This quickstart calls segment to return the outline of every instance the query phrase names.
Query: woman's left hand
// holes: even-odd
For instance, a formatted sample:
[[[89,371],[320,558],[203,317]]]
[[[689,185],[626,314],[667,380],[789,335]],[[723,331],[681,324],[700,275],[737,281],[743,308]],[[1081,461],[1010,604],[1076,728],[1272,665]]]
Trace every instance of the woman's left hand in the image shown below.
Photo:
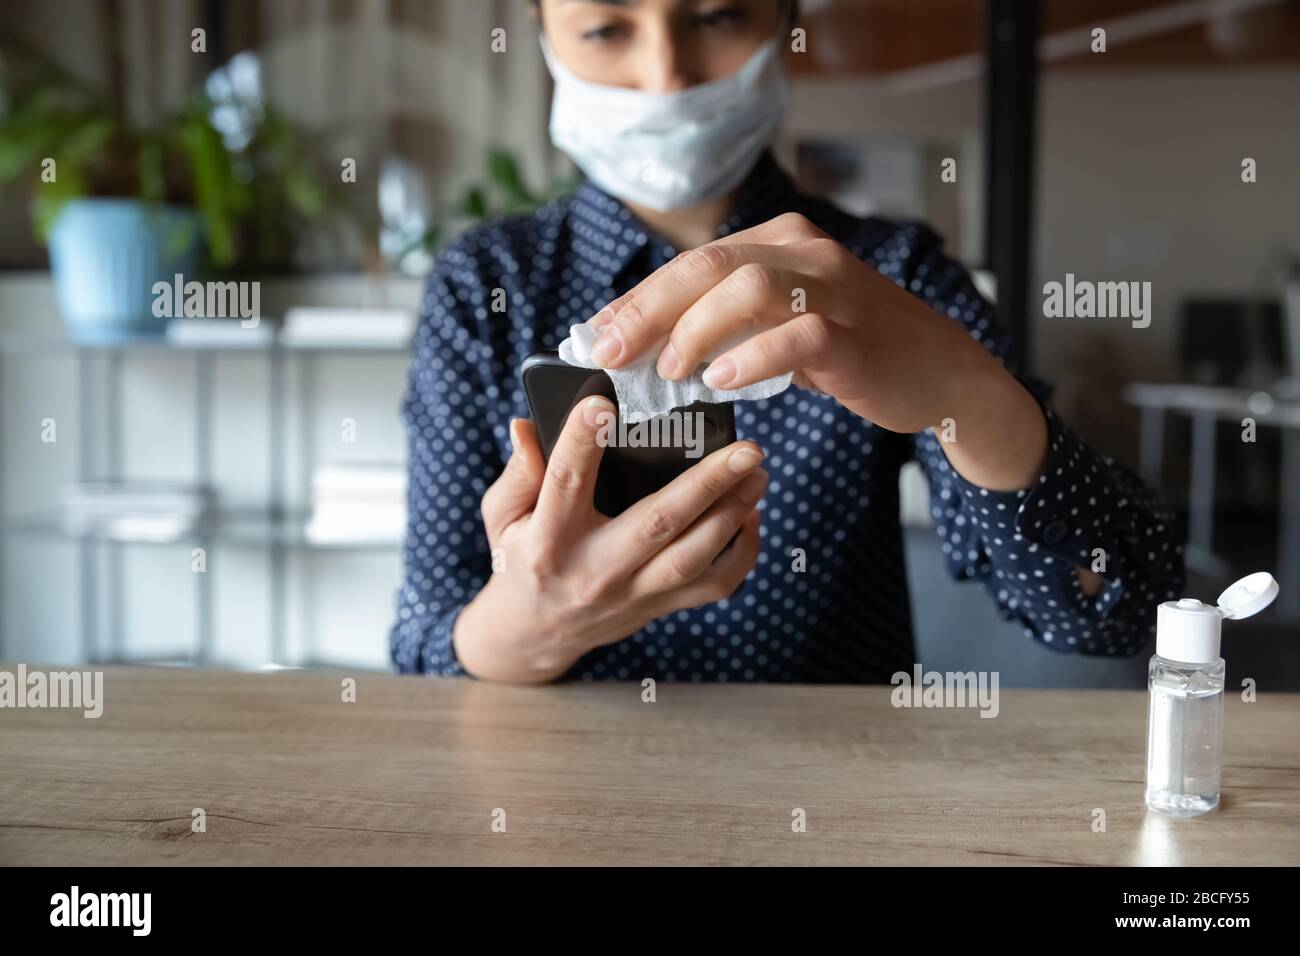
[[[912,433],[930,427],[952,432],[956,441],[945,440],[944,450],[956,470],[969,480],[989,489],[1015,490],[1036,479],[1046,448],[1046,423],[1036,401],[1005,368],[962,327],[888,279],[797,213],[787,215],[683,253],[595,315],[590,323],[602,330],[591,357],[603,367],[617,369],[668,338],[658,358],[658,374],[673,381],[687,376],[720,347],[736,342],[708,365],[703,378],[710,387],[733,389],[793,371],[796,384],[827,394],[858,415],[891,431]]]

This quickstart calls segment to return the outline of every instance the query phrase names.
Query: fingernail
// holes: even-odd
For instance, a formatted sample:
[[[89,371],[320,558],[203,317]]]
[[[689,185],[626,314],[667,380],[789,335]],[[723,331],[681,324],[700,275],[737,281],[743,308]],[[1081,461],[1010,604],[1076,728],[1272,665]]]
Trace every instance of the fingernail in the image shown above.
[[[622,334],[614,325],[607,325],[601,332],[591,354],[591,360],[601,367],[605,367],[615,361],[621,353],[623,348]]]
[[[608,305],[599,311],[589,320],[588,324],[594,328],[600,329],[607,325],[612,321],[613,315],[613,311]]]
[[[711,388],[726,388],[730,382],[736,378],[738,371],[736,363],[732,358],[724,356],[711,363],[703,374],[703,382]]]
[[[520,450],[520,442],[517,434],[517,430],[520,419],[512,418],[509,425],[508,431],[513,453],[517,454]]]
[[[603,416],[612,412],[613,408],[609,400],[599,397],[593,397],[587,401],[582,411],[583,422],[589,427],[595,429],[601,425]]]
[[[761,498],[767,481],[767,472],[762,469],[747,476],[740,484],[737,490],[737,494],[741,501],[747,504],[753,504]]]
[[[660,354],[657,364],[657,372],[661,378],[666,378],[672,374],[678,365],[678,357],[675,348],[670,342],[665,347]]]
[[[762,461],[762,454],[752,447],[747,446],[736,450],[730,456],[728,460],[728,466],[734,473],[740,473],[750,470]]]

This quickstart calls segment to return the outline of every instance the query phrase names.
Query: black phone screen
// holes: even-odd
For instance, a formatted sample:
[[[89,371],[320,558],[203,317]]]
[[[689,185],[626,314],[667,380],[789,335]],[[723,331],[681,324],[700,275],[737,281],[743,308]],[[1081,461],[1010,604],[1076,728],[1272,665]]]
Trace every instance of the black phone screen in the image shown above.
[[[699,402],[654,421],[609,430],[595,489],[595,508],[607,516],[615,516],[637,501],[663,487],[709,453],[736,441],[733,405]],[[567,365],[551,350],[530,355],[520,370],[525,394],[545,457],[547,461],[572,410],[581,400],[600,394],[618,406],[612,381],[604,371]]]

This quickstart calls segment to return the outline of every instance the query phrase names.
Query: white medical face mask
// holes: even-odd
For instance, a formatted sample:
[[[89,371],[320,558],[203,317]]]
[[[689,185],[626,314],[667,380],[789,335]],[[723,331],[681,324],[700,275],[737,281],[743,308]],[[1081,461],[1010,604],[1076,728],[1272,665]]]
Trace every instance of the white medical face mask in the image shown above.
[[[724,196],[744,179],[779,124],[787,100],[776,39],[766,41],[734,75],[674,93],[655,93],[597,84],[580,79],[558,62],[542,35],[542,51],[555,84],[550,122],[550,137],[593,182],[615,197],[663,212]]]

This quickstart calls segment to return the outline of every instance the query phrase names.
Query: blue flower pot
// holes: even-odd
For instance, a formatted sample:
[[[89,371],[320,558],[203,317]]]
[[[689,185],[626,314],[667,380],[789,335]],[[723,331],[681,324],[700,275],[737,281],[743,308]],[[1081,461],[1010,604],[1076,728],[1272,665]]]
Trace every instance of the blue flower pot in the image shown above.
[[[188,280],[197,274],[201,247],[201,219],[193,210],[126,199],[81,199],[69,201],[60,212],[49,233],[49,249],[57,299],[73,340],[88,345],[114,344],[140,338],[162,336],[169,316],[155,316],[153,287],[160,280],[171,285],[177,272]]]

